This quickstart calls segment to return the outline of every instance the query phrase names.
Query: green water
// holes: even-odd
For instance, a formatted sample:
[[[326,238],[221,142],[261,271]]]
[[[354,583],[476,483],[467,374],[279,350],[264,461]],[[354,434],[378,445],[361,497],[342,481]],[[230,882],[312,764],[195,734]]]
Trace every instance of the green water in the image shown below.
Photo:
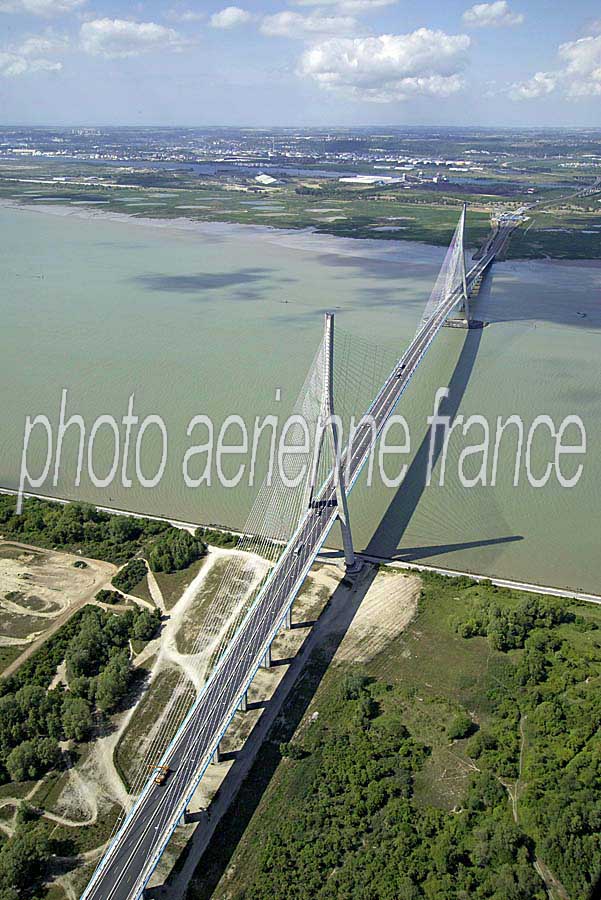
[[[57,486],[51,484],[52,470],[40,493],[77,497],[107,505],[234,527],[243,525],[257,488],[185,488],[181,468],[182,456],[195,439],[185,435],[191,417],[205,413],[219,423],[232,412],[247,419],[291,408],[321,337],[323,310],[335,309],[337,327],[368,342],[386,349],[373,353],[376,372],[411,340],[443,255],[438,249],[402,242],[355,241],[311,235],[223,226],[167,227],[70,213],[17,210],[0,207],[2,294],[2,430],[0,436],[0,484],[18,487],[25,416],[43,414],[57,424],[61,390],[68,388],[67,414],[80,413],[88,426],[102,413],[121,419],[134,393],[136,415],[161,414],[167,426],[169,439],[166,473],[158,487],[95,488],[84,471],[80,487],[75,489],[76,433],[67,432]],[[397,553],[401,558],[575,589],[598,591],[601,488],[599,393],[601,386],[601,268],[541,262],[496,265],[491,283],[478,300],[477,314],[492,324],[481,332],[442,331],[399,406],[410,426],[414,459],[401,490],[357,485],[350,502],[356,544],[377,554]],[[574,489],[561,488],[554,480],[542,489],[528,486],[523,470],[519,487],[512,487],[514,446],[504,445],[496,487],[462,488],[456,475],[460,449],[480,438],[450,440],[445,487],[422,488],[428,445],[421,445],[436,388],[451,383],[451,409],[465,415],[484,414],[494,426],[497,415],[521,414],[527,427],[537,414],[547,413],[557,421],[577,413],[586,425],[588,444],[582,477]],[[111,443],[101,429],[93,454],[99,474],[110,469]],[[29,455],[31,472],[40,471],[44,457],[41,433],[32,438]],[[161,454],[149,431],[142,465],[152,474]],[[540,471],[550,450],[542,434],[534,443],[534,458]],[[573,471],[576,461],[566,460],[566,469]]]

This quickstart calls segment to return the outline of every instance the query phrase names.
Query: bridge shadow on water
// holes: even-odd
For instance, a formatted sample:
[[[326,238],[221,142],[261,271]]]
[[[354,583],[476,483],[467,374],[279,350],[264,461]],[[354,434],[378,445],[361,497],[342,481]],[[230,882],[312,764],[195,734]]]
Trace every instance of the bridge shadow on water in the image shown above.
[[[262,744],[233,801],[216,822],[209,820],[211,829],[216,828],[203,852],[194,839],[187,847],[190,854],[203,853],[196,861],[197,871],[192,880],[189,896],[197,900],[209,900],[220,880],[229,867],[232,857],[267,789],[281,759],[279,745],[291,740],[314,696],[377,573],[377,566],[367,565],[352,588],[341,582],[312,630],[308,631],[303,645],[294,660],[274,660],[274,664],[290,665],[268,705],[277,710],[284,704]],[[429,450],[429,434],[426,434],[402,485],[394,496],[365,551],[365,556],[409,561],[456,550],[499,544],[520,540],[521,536],[505,536],[493,539],[467,541],[455,544],[397,549],[400,540],[425,489]],[[465,339],[449,385],[450,393],[440,412],[453,417],[457,412],[472,372],[482,337],[481,329],[465,332]],[[236,789],[237,767],[244,766],[244,749],[238,754],[219,791],[223,796]],[[170,887],[178,882],[176,872],[173,881],[169,880],[164,888],[149,892],[152,897],[182,898],[181,892]],[[334,560],[341,558],[340,551],[324,551],[322,558]],[[247,741],[248,746],[260,728],[260,719]],[[434,449],[434,462],[438,459],[442,446],[440,441]],[[190,867],[192,857],[175,868]],[[292,627],[306,627],[312,624],[303,622]],[[209,826],[200,823],[199,830]]]
[[[430,451],[430,429],[427,430],[404,479],[391,501],[365,549],[365,555],[369,557],[407,561],[416,561],[440,554],[523,540],[521,535],[502,536],[498,538],[464,541],[460,543],[398,549],[399,544],[422,497],[427,488],[427,479]],[[440,405],[440,414],[452,419],[457,415],[474,367],[483,334],[483,329],[466,331],[463,345],[448,385],[449,395]],[[432,454],[432,469],[433,473],[443,448],[443,428],[438,428]]]

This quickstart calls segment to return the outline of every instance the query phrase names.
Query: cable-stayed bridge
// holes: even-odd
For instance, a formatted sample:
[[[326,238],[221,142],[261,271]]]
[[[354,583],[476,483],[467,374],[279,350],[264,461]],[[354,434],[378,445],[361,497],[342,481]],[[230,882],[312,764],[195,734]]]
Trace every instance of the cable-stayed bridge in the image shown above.
[[[466,271],[463,242],[465,207],[415,337],[385,380],[345,447],[334,415],[333,378],[333,315],[326,315],[324,339],[312,365],[296,409],[316,425],[316,438],[307,464],[300,454],[289,457],[283,485],[277,482],[261,489],[246,532],[255,535],[241,547],[271,558],[274,564],[254,579],[254,588],[248,591],[249,564],[242,554],[234,561],[218,591],[194,652],[203,671],[197,696],[174,702],[164,725],[177,733],[161,748],[160,765],[169,768],[169,776],[162,785],[141,765],[138,798],[121,824],[81,898],[87,900],[136,900],[140,898],[176,827],[182,819],[204,773],[219,750],[219,744],[237,710],[246,706],[246,693],[259,667],[270,662],[270,645],[281,628],[289,626],[292,604],[336,519],[341,523],[347,570],[356,567],[346,497],[356,481],[374,445],[436,335],[454,312],[469,325],[471,290],[504,247],[513,229],[520,223],[519,213],[499,220],[479,260]],[[302,480],[301,464],[308,474]]]

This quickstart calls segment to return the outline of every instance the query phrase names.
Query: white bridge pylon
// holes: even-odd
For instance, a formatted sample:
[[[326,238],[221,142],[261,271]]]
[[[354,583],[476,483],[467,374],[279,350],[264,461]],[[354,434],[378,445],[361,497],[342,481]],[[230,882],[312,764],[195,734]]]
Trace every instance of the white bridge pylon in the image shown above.
[[[327,432],[332,456],[337,516],[341,529],[345,561],[347,570],[351,571],[357,568],[351,532],[346,489],[341,453],[340,429],[341,423],[334,410],[333,372],[334,358],[334,313],[325,313],[323,344],[320,356],[321,367],[320,378],[321,398],[313,454],[306,483],[304,500],[302,508],[306,510],[319,505],[320,501],[318,493],[320,486],[317,480]]]
[[[441,304],[447,301],[451,294],[460,289],[461,293],[457,305],[461,318],[468,323],[470,316],[464,248],[464,237],[466,214],[466,204],[463,204],[461,215],[443,262],[442,266],[418,327],[417,332],[422,329],[435,313]]]

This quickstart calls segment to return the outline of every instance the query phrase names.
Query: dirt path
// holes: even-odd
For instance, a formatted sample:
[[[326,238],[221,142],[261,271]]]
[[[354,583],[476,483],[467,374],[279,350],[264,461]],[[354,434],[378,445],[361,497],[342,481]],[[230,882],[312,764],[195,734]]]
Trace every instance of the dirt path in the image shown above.
[[[147,569],[148,567],[147,581],[150,594],[156,606],[160,609],[162,613],[166,613],[165,601],[162,592],[154,574],[151,569],[150,565],[146,559]]]
[[[108,584],[117,570],[116,566],[110,563],[82,557],[76,555],[47,550],[13,541],[8,541],[12,545],[30,551],[72,559],[73,561],[82,560],[86,563],[89,571],[90,581],[86,589],[77,596],[66,609],[59,613],[48,628],[31,642],[27,647],[2,673],[4,677],[10,676],[40,647],[80,609],[94,598],[97,592]]]

